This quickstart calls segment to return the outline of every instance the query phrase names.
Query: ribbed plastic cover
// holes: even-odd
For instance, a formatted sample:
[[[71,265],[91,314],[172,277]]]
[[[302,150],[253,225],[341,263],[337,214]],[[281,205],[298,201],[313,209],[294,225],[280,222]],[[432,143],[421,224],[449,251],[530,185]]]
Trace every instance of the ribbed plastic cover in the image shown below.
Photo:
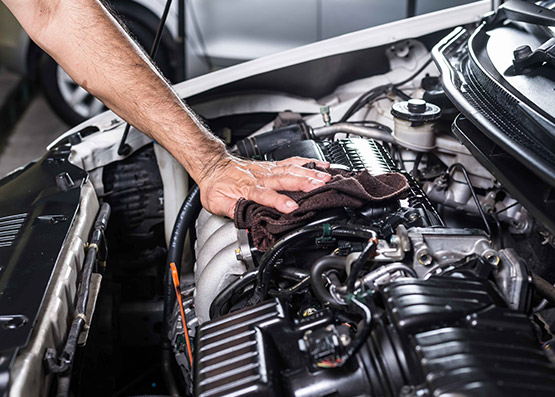
[[[273,360],[267,356],[270,351],[260,327],[278,321],[283,317],[281,305],[276,299],[234,313],[217,320],[209,322],[200,327],[196,352],[195,385],[195,396],[201,397],[234,396],[281,396],[280,385],[274,380],[278,372],[273,367]]]

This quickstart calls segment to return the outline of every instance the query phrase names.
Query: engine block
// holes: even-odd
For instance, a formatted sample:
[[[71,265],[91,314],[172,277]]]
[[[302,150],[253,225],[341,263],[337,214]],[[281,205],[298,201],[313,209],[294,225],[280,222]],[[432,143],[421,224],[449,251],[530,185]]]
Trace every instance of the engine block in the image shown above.
[[[303,341],[307,331],[329,330],[332,323],[330,313],[325,310],[296,320],[280,300],[270,300],[201,325],[198,336],[195,396],[259,395],[322,396],[384,395],[393,396],[511,395],[542,396],[555,394],[555,374],[553,365],[538,346],[534,329],[526,315],[506,308],[503,298],[485,282],[479,279],[458,279],[450,277],[434,277],[427,280],[399,280],[382,289],[376,300],[383,305],[383,311],[374,315],[374,327],[370,337],[349,366],[331,369],[314,369]]]

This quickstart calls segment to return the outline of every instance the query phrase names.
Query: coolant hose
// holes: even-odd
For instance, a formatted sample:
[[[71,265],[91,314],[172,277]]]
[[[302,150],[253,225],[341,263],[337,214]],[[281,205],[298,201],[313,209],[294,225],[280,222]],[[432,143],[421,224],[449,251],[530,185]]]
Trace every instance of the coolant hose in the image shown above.
[[[171,345],[168,339],[169,323],[176,298],[175,291],[171,275],[170,263],[174,263],[179,274],[181,274],[181,264],[183,253],[184,241],[188,230],[193,224],[197,217],[202,207],[200,199],[200,189],[195,185],[190,191],[187,197],[182,205],[176,218],[170,239],[167,255],[164,283],[164,303],[162,335],[162,366],[166,385],[171,395],[179,395],[177,385],[171,371]]]
[[[541,277],[533,273],[532,274],[532,281],[536,288],[536,292],[543,298],[551,304],[555,306],[555,287],[547,281]]]
[[[320,258],[313,263],[310,274],[311,278],[311,285],[317,298],[324,303],[328,303],[332,308],[341,309],[345,309],[344,305],[339,304],[332,296],[325,287],[323,282],[322,275],[326,272],[333,269],[338,270],[345,270],[346,261],[346,257],[334,255],[329,255]]]

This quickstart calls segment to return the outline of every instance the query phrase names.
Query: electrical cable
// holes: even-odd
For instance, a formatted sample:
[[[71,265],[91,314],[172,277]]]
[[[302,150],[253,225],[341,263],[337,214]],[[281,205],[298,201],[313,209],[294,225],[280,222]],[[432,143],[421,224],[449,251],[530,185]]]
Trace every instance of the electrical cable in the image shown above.
[[[320,361],[316,365],[323,368],[330,368],[341,367],[347,363],[350,358],[354,356],[363,345],[367,341],[371,331],[372,314],[370,308],[362,302],[358,301],[356,296],[350,300],[349,305],[362,312],[363,316],[363,324],[350,344],[348,345],[347,350],[342,356],[333,362],[324,360]]]
[[[396,83],[385,85],[375,87],[364,93],[353,103],[341,118],[339,122],[345,122],[353,115],[364,106],[372,102],[381,95],[390,92],[404,100],[410,99],[410,97],[398,88],[417,77],[421,73],[425,70],[428,65],[432,62],[432,58],[429,58],[417,71],[403,81]]]
[[[75,315],[69,328],[69,332],[62,351],[58,356],[56,348],[47,348],[45,356],[45,362],[49,372],[59,374],[57,392],[57,397],[65,397],[69,395],[69,389],[71,380],[70,375],[74,362],[79,338],[84,327],[89,325],[90,319],[87,319],[87,306],[90,293],[91,281],[94,267],[98,257],[99,247],[105,240],[104,234],[111,214],[111,206],[107,203],[103,203],[100,208],[95,222],[94,227],[82,268],[81,277],[77,294],[77,301],[75,305]]]
[[[521,204],[518,201],[500,210],[495,212],[495,214],[499,214],[505,211],[506,211],[511,208],[516,207],[514,206]]]
[[[505,248],[504,247],[503,232],[501,223],[496,213],[494,212],[489,212],[488,215],[493,219],[496,226],[495,245],[497,250]]]
[[[466,169],[461,163],[454,163],[448,168],[447,173],[450,175],[455,168],[459,168],[462,172],[473,198],[475,202],[479,213],[486,227],[487,232],[488,236],[492,236],[491,229],[487,221],[486,216],[481,206],[480,202],[472,185]]]
[[[413,178],[418,181],[418,168],[422,159],[424,153],[422,152],[418,152],[415,157],[413,165],[412,174]]]
[[[314,238],[321,236],[334,237],[359,238],[366,240],[376,236],[376,231],[360,225],[343,225],[331,226],[328,224],[317,225],[304,227],[291,232],[280,239],[267,251],[264,254],[260,260],[257,283],[253,297],[249,300],[249,304],[257,303],[261,301],[266,297],[268,286],[274,266],[284,250],[292,244],[297,243],[303,239]]]
[[[388,91],[389,87],[392,87],[392,85],[383,85],[381,86],[375,87],[364,93],[353,103],[340,119],[340,122],[345,122],[360,109],[367,104]]]
[[[432,60],[431,56],[417,71],[403,81],[396,83],[394,83],[394,87],[399,87],[407,83],[415,78],[421,73],[425,70],[432,61]]]

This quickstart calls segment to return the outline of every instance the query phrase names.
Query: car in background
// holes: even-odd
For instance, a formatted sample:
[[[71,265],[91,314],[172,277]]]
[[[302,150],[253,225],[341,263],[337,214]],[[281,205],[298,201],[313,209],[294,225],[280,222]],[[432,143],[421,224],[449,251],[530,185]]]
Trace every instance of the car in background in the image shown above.
[[[184,15],[185,35],[184,40],[179,38],[179,5],[177,0],[172,4],[162,41],[155,62],[172,83],[242,62],[328,38],[412,16],[471,2],[475,0],[391,0],[386,2],[378,0],[282,0],[278,1],[256,0],[184,0]],[[105,110],[104,105],[80,87],[49,57],[33,44],[2,3],[0,5],[0,63],[19,73],[38,77],[48,101],[56,113],[68,124],[74,125]],[[161,0],[113,0],[110,5],[142,46],[148,50],[154,38],[165,1]]]

